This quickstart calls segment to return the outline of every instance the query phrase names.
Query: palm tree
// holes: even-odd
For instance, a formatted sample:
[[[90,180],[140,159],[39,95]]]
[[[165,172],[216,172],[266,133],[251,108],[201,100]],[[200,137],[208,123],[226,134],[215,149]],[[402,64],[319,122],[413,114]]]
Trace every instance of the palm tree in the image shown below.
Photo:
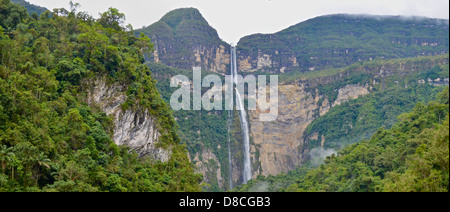
[[[50,168],[49,164],[48,163],[52,161],[46,157],[43,152],[41,152],[36,159],[39,166],[45,166],[46,168]]]
[[[39,174],[40,168],[41,166],[45,166],[46,168],[50,168],[49,163],[50,162],[52,161],[46,157],[42,151],[37,157],[36,160],[38,167],[37,165],[36,172],[36,185],[38,182],[38,180],[41,175],[40,172]]]
[[[5,170],[8,162],[13,162],[15,156],[13,152],[12,151],[12,147],[7,147],[6,145],[2,145],[0,149],[0,160],[2,168],[3,174],[5,174]]]

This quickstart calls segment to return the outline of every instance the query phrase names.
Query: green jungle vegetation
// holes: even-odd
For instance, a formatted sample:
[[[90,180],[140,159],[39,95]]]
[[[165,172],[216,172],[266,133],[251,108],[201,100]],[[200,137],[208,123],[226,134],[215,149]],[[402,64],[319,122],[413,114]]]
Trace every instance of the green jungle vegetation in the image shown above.
[[[406,20],[399,17],[367,17],[343,15],[333,15],[320,17],[304,22],[272,35],[253,35],[243,38],[238,45],[239,55],[245,57],[249,55],[256,57],[259,52],[272,55],[273,61],[281,65],[289,63],[288,57],[296,56],[299,67],[294,67],[285,74],[280,74],[280,82],[287,83],[337,76],[341,74],[347,76],[330,83],[318,85],[310,89],[319,89],[319,93],[333,102],[337,97],[337,90],[348,84],[372,84],[373,77],[383,67],[404,67],[406,73],[409,68],[421,71],[421,75],[409,75],[405,78],[398,76],[390,76],[386,82],[382,82],[377,86],[373,85],[374,93],[365,98],[355,100],[333,109],[330,115],[321,117],[308,128],[308,136],[317,131],[320,135],[326,135],[326,148],[342,148],[347,145],[369,138],[381,127],[389,128],[398,121],[397,116],[412,109],[419,102],[428,102],[443,89],[427,85],[421,86],[417,85],[417,80],[424,79],[448,78],[448,66],[441,66],[431,71],[424,68],[439,61],[448,61],[448,21],[444,20],[412,18]],[[159,63],[147,63],[158,81],[157,87],[167,103],[175,88],[169,88],[170,77],[180,74],[192,76],[192,49],[197,46],[217,46],[224,43],[218,38],[217,33],[206,21],[196,9],[187,8],[171,11],[155,24],[136,31],[136,35],[142,32],[158,41],[159,57],[166,65]],[[186,144],[193,162],[196,155],[202,160],[201,155],[203,151],[210,150],[216,155],[221,168],[222,178],[228,181],[228,165],[226,145],[227,137],[227,114],[220,111],[175,111],[175,117],[180,126],[179,134]],[[205,178],[211,186],[208,191],[218,191],[214,168],[218,167],[214,160],[203,161],[209,164],[209,173]],[[231,151],[235,158],[242,157],[241,151],[236,149]],[[239,138],[239,130],[231,130],[231,138]],[[241,146],[238,139],[233,139],[232,148]],[[261,70],[252,74],[268,74],[271,70]],[[310,141],[311,148],[318,146],[318,141]],[[308,68],[314,66],[317,70],[307,72]],[[323,124],[329,124],[331,128],[325,128]],[[335,117],[343,115],[343,119]],[[203,74],[210,73],[203,70]],[[233,125],[234,129],[240,128]]]
[[[427,104],[419,103],[409,112],[398,116],[398,123],[394,124],[391,129],[379,128],[371,138],[349,146],[332,155],[327,157],[323,164],[316,168],[310,165],[306,165],[286,174],[265,177],[261,176],[245,185],[238,186],[232,191],[249,191],[314,192],[449,192],[449,90],[448,85],[444,91],[438,94],[436,99]]]
[[[424,69],[429,64],[437,64],[441,61],[447,61],[448,64],[449,57],[449,53],[446,54],[439,55],[433,56],[421,56],[417,57],[396,59],[384,60],[371,61],[357,62],[349,66],[341,68],[333,68],[315,71],[303,72],[291,72],[279,74],[279,81],[282,82],[291,83],[300,80],[305,80],[319,78],[328,77],[340,74],[346,74],[356,72],[369,74],[370,72],[377,74],[378,71],[384,69],[382,68],[389,69],[404,69],[405,72],[408,71],[406,67],[419,71]],[[424,76],[423,77],[430,77],[433,79],[440,78],[442,79],[448,77],[448,72],[445,72],[445,67],[441,67],[442,71],[438,73],[433,73],[438,75]],[[264,74],[263,70],[254,73]],[[426,79],[428,78],[421,78]]]
[[[53,12],[47,11],[38,16],[29,14],[25,8],[6,0],[0,0],[0,165],[0,191],[69,191],[110,192],[141,191],[201,191],[202,176],[194,173],[194,165],[189,162],[186,149],[177,134],[178,128],[170,108],[160,96],[149,68],[144,63],[144,56],[154,48],[149,38],[144,35],[136,37],[130,26],[122,27],[125,16],[116,9],[112,8],[101,14],[100,19],[94,19],[85,12],[77,12],[78,4],[71,3],[70,11],[56,8]],[[86,93],[82,90],[84,79],[90,79],[105,75],[109,83],[119,83],[127,87],[127,101],[121,108],[132,110],[139,108],[147,108],[158,121],[158,128],[161,134],[158,145],[163,148],[170,148],[172,154],[167,162],[156,161],[149,158],[141,158],[124,146],[117,146],[112,139],[114,126],[113,119],[100,110],[85,103]]]

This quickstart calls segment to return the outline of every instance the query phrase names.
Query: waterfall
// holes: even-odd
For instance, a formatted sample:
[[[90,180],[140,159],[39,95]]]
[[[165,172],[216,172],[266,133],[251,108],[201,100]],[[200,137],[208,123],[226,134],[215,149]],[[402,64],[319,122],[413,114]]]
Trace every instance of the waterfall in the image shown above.
[[[247,183],[247,181],[251,179],[252,175],[251,174],[250,149],[249,138],[249,130],[246,111],[245,110],[243,99],[242,100],[241,95],[238,90],[239,89],[235,89],[236,91],[236,101],[238,105],[239,103],[239,110],[241,126],[241,130],[243,135],[243,147],[244,145],[243,152],[244,159],[243,163],[244,167],[243,168],[243,184]],[[231,50],[231,73],[234,80],[233,81],[236,86],[238,84],[237,71],[236,48],[237,47],[233,46],[232,45]]]
[[[228,111],[227,125],[228,131],[228,150],[229,174],[228,172],[229,178],[229,188],[230,190],[233,189],[232,174],[232,164],[231,147],[231,127],[233,119],[233,116],[232,111]]]

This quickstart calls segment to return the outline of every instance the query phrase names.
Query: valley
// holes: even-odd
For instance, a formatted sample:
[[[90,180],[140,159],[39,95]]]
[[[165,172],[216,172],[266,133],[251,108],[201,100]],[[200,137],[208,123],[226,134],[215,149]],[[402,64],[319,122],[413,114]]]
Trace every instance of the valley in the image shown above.
[[[317,125],[316,120],[327,115],[330,110],[339,110],[341,104],[366,96],[385,95],[392,89],[400,91],[421,89],[420,97],[413,100],[400,99],[389,103],[394,107],[407,101],[411,105],[397,109],[389,114],[389,127],[394,123],[397,116],[411,108],[416,102],[432,100],[424,97],[432,90],[434,96],[440,88],[433,90],[434,86],[420,86],[419,80],[429,80],[425,75],[430,70],[437,67],[440,71],[430,78],[433,81],[438,79],[448,86],[448,21],[429,19],[420,20],[412,19],[405,20],[400,17],[365,17],[354,15],[330,15],[309,20],[277,33],[268,35],[258,34],[245,37],[236,45],[238,70],[240,74],[276,74],[280,77],[279,92],[279,116],[274,122],[259,122],[259,111],[249,111],[248,115],[250,130],[252,173],[253,179],[260,175],[267,176],[290,172],[310,160],[309,154],[311,149],[318,146],[329,146],[338,147],[336,151],[344,146],[370,137],[378,128],[387,125],[379,122],[365,129],[364,134],[348,138],[329,141],[326,133],[312,132],[310,128]],[[189,72],[176,72],[176,68],[189,70],[193,65],[220,75],[228,75],[231,68],[231,46],[220,40],[215,30],[210,27],[197,9],[187,8],[172,11],[158,22],[135,33],[143,32],[150,37],[160,51],[156,51],[148,59],[150,68],[159,63],[167,64],[166,70],[158,70],[153,73],[159,82],[167,81],[169,77],[162,77],[160,72],[183,73],[190,77]],[[187,123],[192,121],[194,113],[184,112],[175,112],[180,128],[187,141],[189,152],[207,152],[207,163],[197,156],[191,158],[196,163],[205,177],[205,181],[215,188],[227,188],[227,183],[231,177],[234,186],[242,183],[243,162],[241,126],[235,115],[231,137],[234,141],[232,145],[232,165],[227,158],[226,136],[219,135],[219,131],[205,129],[208,125],[195,129]],[[196,120],[201,123],[207,120],[215,120],[225,127],[227,120],[226,115],[220,111],[196,113]],[[190,35],[180,33],[184,22],[199,23],[191,27]],[[183,51],[168,52],[167,43],[171,44],[171,49],[183,49]],[[183,64],[177,64],[173,58],[185,58]],[[180,47],[176,46],[177,40],[187,42]],[[159,85],[160,90],[169,90],[163,84]],[[198,38],[202,36],[206,36],[203,43]],[[201,30],[208,29],[207,35]],[[163,96],[172,92],[162,92]],[[364,114],[371,117],[376,114]]]
[[[77,10],[80,6],[71,2],[70,9],[49,10],[22,0],[0,0],[0,148],[0,191],[41,192],[150,192],[293,191],[297,192],[314,191],[448,191],[448,111],[449,59],[449,20],[420,17],[333,14],[315,17],[274,33],[247,35],[236,44],[226,44],[197,8],[183,8],[172,10],[150,25],[139,30],[125,25],[125,15],[113,7],[96,18]],[[219,90],[233,90],[233,110],[203,109],[176,110],[170,106],[172,94],[180,87],[171,87],[171,78],[181,74],[190,80],[188,92],[205,94],[209,89],[208,85],[192,86],[197,78],[214,75],[224,82],[227,75],[232,77],[231,87],[221,86]],[[278,78],[276,119],[267,122],[260,119],[268,111],[248,109],[249,98],[254,92],[248,89],[238,90],[237,76],[253,75]],[[189,98],[189,105],[196,105],[195,98]],[[272,87],[265,97],[271,98]]]

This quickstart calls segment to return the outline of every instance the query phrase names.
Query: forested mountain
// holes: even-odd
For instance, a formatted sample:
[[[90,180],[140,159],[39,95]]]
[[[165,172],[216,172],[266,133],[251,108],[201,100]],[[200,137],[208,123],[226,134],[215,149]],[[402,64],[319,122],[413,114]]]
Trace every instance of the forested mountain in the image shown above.
[[[338,14],[317,17],[297,24],[279,32],[271,34],[256,34],[243,37],[237,45],[239,71],[244,72],[260,71],[274,73],[297,72],[306,72],[350,66],[355,63],[364,61],[393,59],[444,54],[448,53],[449,39],[449,20],[416,17],[384,16]],[[216,32],[201,15],[197,9],[191,8],[183,8],[169,12],[157,22],[136,32],[143,32],[150,37],[155,44],[155,51],[150,58],[151,61],[162,62],[170,66],[188,70],[195,66],[202,66],[204,70],[227,74],[229,62],[229,53],[230,45],[223,42]]]
[[[308,20],[273,34],[258,34],[246,36],[240,40],[237,46],[240,64],[239,69],[244,72],[259,70],[274,73],[293,72],[305,72],[344,67],[363,61],[392,59],[443,54],[448,53],[449,39],[449,20],[433,19],[417,17],[381,16],[340,14],[323,16]]]
[[[135,31],[137,35],[143,33],[150,37],[155,45],[155,50],[150,59],[152,61],[161,62],[169,66],[187,70],[192,70],[192,66],[200,66],[205,70],[223,73],[228,73],[229,57],[229,45],[220,39],[216,30],[210,26],[201,14],[199,10],[192,8],[182,8],[171,11],[165,15],[157,22],[149,26]]]
[[[47,9],[43,7],[32,4],[25,0],[11,0],[12,3],[18,4],[25,7],[30,15],[34,13],[37,13],[35,14],[40,15],[46,11],[47,11]]]
[[[177,134],[177,126],[169,106],[164,102],[156,88],[149,69],[144,63],[144,55],[152,50],[150,39],[143,35],[138,37],[121,26],[125,16],[116,9],[111,8],[97,20],[83,13],[75,13],[75,8],[44,12],[40,17],[32,16],[21,6],[2,0],[0,4],[1,11],[0,28],[0,158],[1,167],[0,178],[0,191],[200,191],[201,176],[194,173],[194,169]],[[140,138],[141,134],[150,131],[154,132],[150,138]],[[133,132],[135,139],[127,140]],[[127,127],[133,124],[132,133]]]

